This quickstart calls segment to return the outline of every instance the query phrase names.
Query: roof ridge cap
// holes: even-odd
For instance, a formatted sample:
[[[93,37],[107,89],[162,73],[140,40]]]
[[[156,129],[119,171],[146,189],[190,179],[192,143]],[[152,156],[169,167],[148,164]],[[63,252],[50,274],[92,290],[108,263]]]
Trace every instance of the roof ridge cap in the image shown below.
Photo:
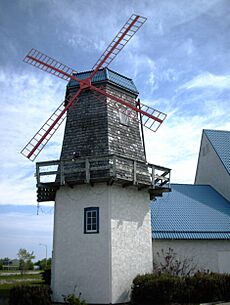
[[[230,133],[230,131],[228,130],[221,130],[217,129],[219,130],[213,129],[203,129],[203,132],[209,131],[214,132],[225,132]]]

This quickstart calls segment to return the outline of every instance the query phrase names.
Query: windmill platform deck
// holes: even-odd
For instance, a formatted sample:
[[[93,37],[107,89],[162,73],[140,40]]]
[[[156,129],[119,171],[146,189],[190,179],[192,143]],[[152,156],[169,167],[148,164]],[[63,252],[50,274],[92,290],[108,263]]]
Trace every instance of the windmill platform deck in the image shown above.
[[[157,196],[162,196],[162,193],[170,191],[170,169],[160,166],[137,160],[118,155],[105,155],[107,156],[79,158],[68,160],[59,160],[40,162],[36,163],[37,193],[37,198],[38,202],[50,201],[54,201],[56,193],[60,186],[67,185],[71,187],[82,184],[89,184],[93,186],[96,183],[106,183],[110,185],[117,183],[122,185],[122,187],[136,186],[138,190],[147,189],[150,195],[150,200]]]

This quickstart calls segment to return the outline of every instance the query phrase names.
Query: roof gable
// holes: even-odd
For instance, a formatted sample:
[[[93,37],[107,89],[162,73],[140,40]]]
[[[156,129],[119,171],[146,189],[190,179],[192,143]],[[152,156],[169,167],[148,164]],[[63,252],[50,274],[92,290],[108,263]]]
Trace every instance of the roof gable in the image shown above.
[[[230,203],[210,186],[206,185],[197,185],[171,184],[172,192],[166,194],[161,198],[159,198],[151,204],[152,228],[153,238],[160,239],[230,239]]]
[[[92,81],[93,85],[94,84],[106,81],[108,81],[112,83],[137,95],[138,93],[137,89],[132,79],[118,73],[107,68],[104,68],[104,69],[97,70],[99,71],[93,76]],[[74,73],[75,76],[80,79],[84,79],[90,76],[92,72],[93,71],[86,71],[84,72]],[[68,82],[68,87],[79,86],[78,82],[72,79]]]
[[[203,132],[207,137],[210,142],[210,143],[218,156],[226,169],[230,175],[230,133],[229,131],[211,130],[204,130]]]

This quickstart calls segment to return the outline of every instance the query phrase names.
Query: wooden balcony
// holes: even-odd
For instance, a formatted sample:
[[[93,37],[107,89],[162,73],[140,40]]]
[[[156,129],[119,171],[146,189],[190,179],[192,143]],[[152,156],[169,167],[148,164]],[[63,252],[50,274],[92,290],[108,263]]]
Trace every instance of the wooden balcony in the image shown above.
[[[113,155],[107,155],[107,156],[79,158],[70,160],[61,160],[40,162],[36,163],[37,193],[37,198],[38,202],[50,201],[54,201],[57,189],[61,186],[66,185],[73,187],[80,184],[89,184],[93,186],[96,183],[106,182],[109,186],[114,183],[118,183],[122,185],[122,187],[135,186],[140,190],[146,188],[150,195],[150,200],[158,196],[162,196],[162,193],[170,191],[170,174],[171,170],[167,168],[137,160],[127,158],[123,156]]]

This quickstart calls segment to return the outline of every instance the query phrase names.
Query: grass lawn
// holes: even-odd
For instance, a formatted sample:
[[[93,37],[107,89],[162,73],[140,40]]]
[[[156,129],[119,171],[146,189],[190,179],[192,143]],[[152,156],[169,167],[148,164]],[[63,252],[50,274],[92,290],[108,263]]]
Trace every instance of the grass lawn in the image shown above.
[[[23,275],[22,275],[17,271],[18,272],[12,271],[1,271],[0,274],[0,296],[8,296],[11,288],[18,285],[39,285],[43,284],[43,281],[40,272],[30,272]]]

